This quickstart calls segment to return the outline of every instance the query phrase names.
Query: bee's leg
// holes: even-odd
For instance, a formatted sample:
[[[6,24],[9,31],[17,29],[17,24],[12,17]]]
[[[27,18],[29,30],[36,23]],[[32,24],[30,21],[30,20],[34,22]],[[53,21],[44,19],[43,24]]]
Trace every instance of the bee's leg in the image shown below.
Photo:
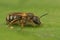
[[[9,28],[13,29],[12,25],[16,20],[16,19],[12,21],[11,21],[8,26]]]
[[[11,22],[6,21],[5,24],[8,25],[7,27],[9,27],[9,24]]]
[[[21,31],[24,31],[24,29],[23,29],[25,24],[24,24],[23,20],[20,21],[21,27]]]
[[[23,28],[24,24],[23,24],[22,20],[18,20],[18,25],[22,26],[21,27],[21,30],[23,30]]]
[[[24,25],[24,23],[21,23],[21,29],[23,29]]]
[[[30,20],[31,23],[34,28],[35,26],[35,25],[33,21],[34,20]]]
[[[34,22],[31,20],[28,21],[31,23],[32,27],[32,32],[33,30],[33,29],[35,26]]]

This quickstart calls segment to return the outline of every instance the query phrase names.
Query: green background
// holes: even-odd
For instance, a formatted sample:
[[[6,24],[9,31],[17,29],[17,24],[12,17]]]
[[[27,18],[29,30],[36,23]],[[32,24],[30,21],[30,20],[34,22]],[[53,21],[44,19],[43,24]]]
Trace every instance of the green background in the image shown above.
[[[60,0],[0,0],[0,40],[60,40]],[[7,25],[4,23],[6,23],[5,19],[8,14],[12,12],[32,12],[39,17],[47,12],[48,12],[48,15],[40,19],[42,23],[39,28],[39,26],[36,26],[36,28],[32,28],[31,26],[29,27],[30,26],[24,27],[24,32],[21,31],[20,26],[15,26],[14,29],[10,30],[12,29],[7,28]]]

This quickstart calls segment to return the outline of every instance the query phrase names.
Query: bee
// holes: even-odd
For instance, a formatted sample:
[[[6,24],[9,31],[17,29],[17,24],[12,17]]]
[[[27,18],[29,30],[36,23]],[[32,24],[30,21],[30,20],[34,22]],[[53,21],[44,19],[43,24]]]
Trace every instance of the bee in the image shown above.
[[[40,25],[41,23],[40,19],[37,15],[36,17],[33,13],[27,12],[29,13],[21,12],[16,12],[9,14],[6,18],[6,24],[10,25],[9,26],[9,27],[14,24],[18,24],[21,25],[21,29],[22,28],[29,22],[34,24],[31,25],[37,24],[35,25]],[[41,18],[43,16],[42,14]]]

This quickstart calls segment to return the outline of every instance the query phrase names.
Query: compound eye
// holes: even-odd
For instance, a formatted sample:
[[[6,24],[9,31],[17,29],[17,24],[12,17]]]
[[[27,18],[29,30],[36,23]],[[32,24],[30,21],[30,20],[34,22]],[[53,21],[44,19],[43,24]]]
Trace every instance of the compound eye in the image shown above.
[[[39,18],[36,16],[33,17],[33,22],[36,24],[40,25],[41,21],[40,23],[40,18]]]

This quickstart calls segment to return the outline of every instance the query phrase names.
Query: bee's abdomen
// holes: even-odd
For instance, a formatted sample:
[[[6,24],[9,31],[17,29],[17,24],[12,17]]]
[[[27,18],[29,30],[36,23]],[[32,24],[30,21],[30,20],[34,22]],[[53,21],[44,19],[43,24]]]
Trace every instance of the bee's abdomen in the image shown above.
[[[17,16],[9,15],[6,17],[6,21],[10,21],[9,22],[13,21],[16,17]]]

